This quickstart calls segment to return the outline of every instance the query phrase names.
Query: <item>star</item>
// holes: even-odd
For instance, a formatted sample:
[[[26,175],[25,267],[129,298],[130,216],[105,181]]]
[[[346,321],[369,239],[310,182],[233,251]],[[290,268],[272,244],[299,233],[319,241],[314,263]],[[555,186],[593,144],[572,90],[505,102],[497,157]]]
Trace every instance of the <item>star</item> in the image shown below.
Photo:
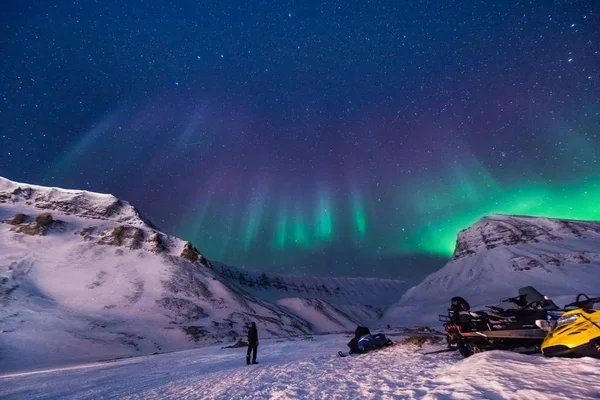
[[[553,2],[505,2],[502,19],[476,2],[461,2],[460,11],[419,0],[368,8],[355,0],[301,11],[288,2],[270,2],[268,7],[246,7],[233,1],[179,2],[178,7],[164,8],[140,1],[135,14],[113,12],[105,2],[77,2],[78,26],[68,4],[58,10],[38,2],[11,2],[10,12],[19,18],[4,20],[3,59],[7,67],[0,70],[1,154],[11,162],[0,162],[0,175],[33,183],[81,187],[110,192],[132,202],[152,220],[163,221],[166,233],[193,241],[209,258],[248,268],[277,268],[300,273],[305,261],[310,258],[309,274],[345,274],[347,270],[333,265],[357,264],[356,274],[373,274],[365,265],[375,265],[376,274],[422,279],[422,270],[396,267],[407,265],[403,257],[435,257],[422,262],[427,272],[450,256],[457,232],[489,211],[534,213],[560,217],[557,209],[581,209],[576,218],[598,218],[593,200],[600,198],[599,139],[597,132],[598,52],[594,2],[564,1],[558,10]],[[538,191],[558,208],[515,209],[513,205]],[[375,263],[379,244],[393,263]],[[315,227],[331,226],[331,237],[324,238]],[[81,29],[82,16],[94,15],[94,21]],[[589,191],[585,200],[574,193],[582,187]],[[185,15],[189,23],[174,24]]]

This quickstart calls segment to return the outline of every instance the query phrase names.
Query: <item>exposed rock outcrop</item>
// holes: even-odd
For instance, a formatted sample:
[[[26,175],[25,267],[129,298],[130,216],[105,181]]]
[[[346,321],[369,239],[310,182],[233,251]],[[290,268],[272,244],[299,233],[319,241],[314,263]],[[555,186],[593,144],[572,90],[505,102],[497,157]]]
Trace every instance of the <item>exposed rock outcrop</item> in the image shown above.
[[[8,218],[2,222],[12,225],[19,225],[27,221],[27,217],[26,215],[21,213],[17,213],[12,218]]]
[[[117,246],[126,246],[132,249],[139,249],[142,247],[142,243],[144,239],[144,232],[142,229],[130,226],[117,226],[108,234],[101,237],[97,244]]]
[[[200,262],[203,266],[209,267],[210,265],[204,257],[190,242],[186,242],[180,256],[192,262]]]
[[[26,217],[22,214],[18,214],[11,220],[11,224],[15,226],[10,230],[17,233],[22,233],[30,235],[38,235],[42,236],[46,235],[49,230],[55,227],[59,227],[65,224],[61,221],[54,220],[50,213],[42,213],[37,216],[34,221],[27,223],[23,223]],[[20,220],[20,223],[15,223]],[[19,216],[23,215],[23,217]]]
[[[54,221],[52,216],[51,213],[43,213],[41,214],[40,214],[36,217],[35,222],[39,224],[40,226],[47,227],[51,226]]]
[[[167,248],[161,235],[157,232],[153,232],[150,236],[148,240],[150,244],[150,250],[154,253],[160,253],[164,252]]]

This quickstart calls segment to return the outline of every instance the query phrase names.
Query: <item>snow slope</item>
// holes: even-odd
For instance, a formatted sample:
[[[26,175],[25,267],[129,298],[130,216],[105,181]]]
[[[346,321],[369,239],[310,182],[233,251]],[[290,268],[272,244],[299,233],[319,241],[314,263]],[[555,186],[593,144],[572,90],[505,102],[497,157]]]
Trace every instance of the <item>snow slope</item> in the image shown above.
[[[262,340],[258,355],[259,365],[245,366],[245,348],[228,349],[212,346],[203,349],[84,365],[68,369],[48,370],[22,374],[0,375],[0,399],[90,399],[95,398],[142,399],[353,399],[557,399],[587,399],[600,397],[600,360],[587,358],[579,359],[551,359],[543,357],[496,351],[477,354],[465,360],[453,353],[427,355],[422,353],[436,348],[426,345],[420,349],[413,345],[397,345],[376,352],[343,358],[335,356],[335,349],[344,349],[348,335],[337,334],[299,337],[294,339],[276,339]]]
[[[293,306],[298,315],[304,315],[312,321],[322,320],[325,325],[319,326],[319,331],[334,331],[349,326],[344,321],[334,329],[334,319],[330,319],[331,313],[323,313],[324,309],[328,308],[336,314],[342,314],[354,327],[358,324],[374,326],[379,324],[379,320],[386,308],[395,303],[408,288],[406,283],[399,280],[376,278],[331,277],[303,277],[241,270],[237,268],[218,263],[213,263],[214,269],[240,289],[264,300],[287,306]]]
[[[361,323],[351,317],[337,308],[324,301],[319,299],[303,298],[284,298],[275,303],[288,309],[296,315],[311,323],[319,332],[352,331]],[[314,312],[315,309],[319,312]]]
[[[409,289],[402,297],[400,301],[388,309],[382,319],[386,322],[394,324],[399,322],[429,325],[437,325],[437,315],[445,313],[451,298],[455,296],[462,296],[470,302],[472,307],[484,304],[497,304],[500,297],[515,296],[519,287],[531,285],[544,294],[554,298],[560,297],[562,304],[573,301],[577,294],[583,292],[591,295],[600,293],[600,222],[564,220],[519,216],[498,215],[484,218],[459,234],[453,259],[440,270],[430,275],[420,284]]]
[[[256,321],[263,337],[284,337],[312,332],[342,331],[357,323],[368,323],[382,314],[384,304],[380,301],[370,305],[374,298],[352,296],[379,290],[387,303],[393,294],[399,298],[403,283],[388,280],[374,281],[290,278],[297,286],[309,289],[301,295],[294,292],[292,298],[304,297],[306,301],[276,304],[291,287],[287,281],[284,289],[257,287],[262,296],[256,296],[251,286],[241,284],[205,259],[191,244],[165,234],[141,216],[135,208],[111,195],[22,184],[0,178],[0,250],[0,371],[55,366],[114,357],[157,353],[234,340],[245,334],[249,321]],[[316,299],[311,298],[328,286],[337,292]],[[336,307],[327,302],[328,297],[336,301]],[[346,314],[337,307],[349,309],[351,314]]]

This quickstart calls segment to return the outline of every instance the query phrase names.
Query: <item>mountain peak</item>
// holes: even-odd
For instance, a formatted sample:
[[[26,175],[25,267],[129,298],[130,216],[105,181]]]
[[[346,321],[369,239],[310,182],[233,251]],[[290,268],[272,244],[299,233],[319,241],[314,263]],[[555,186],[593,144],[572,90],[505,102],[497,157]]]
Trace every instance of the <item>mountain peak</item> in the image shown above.
[[[158,229],[149,220],[140,215],[137,209],[128,203],[110,194],[104,194],[81,190],[75,190],[52,187],[46,187],[15,182],[0,176],[0,204],[24,205],[47,211],[58,211],[65,214],[91,219],[105,220],[139,226],[146,226],[153,229]]]
[[[456,247],[452,259],[457,260],[482,251],[504,246],[559,240],[565,237],[585,237],[600,234],[600,222],[592,221],[584,221],[515,215],[495,214],[482,218],[471,226],[459,232]]]

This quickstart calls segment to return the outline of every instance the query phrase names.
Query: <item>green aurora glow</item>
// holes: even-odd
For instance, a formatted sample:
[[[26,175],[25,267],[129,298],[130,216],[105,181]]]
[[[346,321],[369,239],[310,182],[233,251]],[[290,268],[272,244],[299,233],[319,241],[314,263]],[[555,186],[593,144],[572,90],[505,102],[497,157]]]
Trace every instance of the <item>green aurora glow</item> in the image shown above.
[[[516,187],[487,195],[471,201],[471,207],[463,212],[455,213],[445,218],[438,218],[431,223],[422,227],[406,241],[401,239],[399,247],[403,252],[421,252],[446,256],[451,256],[454,250],[457,234],[460,230],[469,226],[484,216],[496,213],[537,216],[568,219],[593,220],[600,218],[600,180],[559,187],[551,187],[543,185]],[[438,212],[451,209],[463,200],[459,198],[446,198],[443,205],[433,209]]]
[[[472,224],[484,216],[496,213],[541,216],[557,218],[591,220],[600,218],[600,179],[553,187],[542,184],[502,188],[488,174],[475,182],[464,175],[461,182],[447,190],[422,190],[411,197],[408,205],[404,204],[402,208],[411,207],[410,220],[406,219],[402,222],[383,207],[379,209],[367,209],[360,193],[355,191],[347,199],[336,200],[322,191],[315,197],[311,213],[306,202],[297,201],[291,213],[287,201],[280,201],[278,209],[273,214],[268,199],[258,195],[246,208],[243,228],[234,226],[236,208],[231,203],[221,221],[207,221],[205,215],[211,201],[210,195],[187,220],[191,222],[185,226],[184,236],[200,238],[200,247],[210,249],[217,257],[230,256],[242,247],[246,254],[253,251],[269,251],[271,255],[309,251],[323,251],[332,241],[350,238],[371,256],[384,255],[389,256],[418,253],[448,257],[452,255],[458,232]],[[384,230],[368,229],[370,222],[380,221],[390,219],[390,227]],[[207,223],[215,228],[209,238],[202,234],[202,226]],[[238,230],[242,232],[241,238],[234,235]]]

